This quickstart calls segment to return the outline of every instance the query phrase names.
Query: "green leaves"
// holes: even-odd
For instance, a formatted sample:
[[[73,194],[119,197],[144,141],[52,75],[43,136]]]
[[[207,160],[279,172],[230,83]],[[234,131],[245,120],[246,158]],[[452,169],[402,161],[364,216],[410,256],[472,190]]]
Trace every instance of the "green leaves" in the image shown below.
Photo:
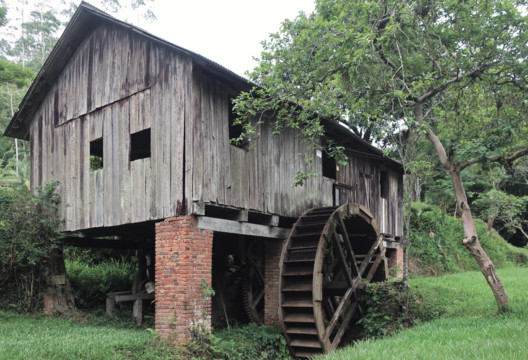
[[[31,70],[3,59],[0,59],[0,84],[11,84],[15,85],[19,88],[29,85],[30,81],[34,78],[34,74]]]
[[[40,298],[45,290],[46,282],[50,269],[50,258],[52,253],[60,248],[59,240],[63,237],[58,229],[61,222],[58,216],[58,204],[60,200],[55,191],[57,183],[50,183],[43,189],[38,189],[39,197],[32,197],[25,186],[13,187],[0,187],[0,285],[8,290],[9,295],[18,305],[18,310],[29,311],[37,310],[40,306]]]

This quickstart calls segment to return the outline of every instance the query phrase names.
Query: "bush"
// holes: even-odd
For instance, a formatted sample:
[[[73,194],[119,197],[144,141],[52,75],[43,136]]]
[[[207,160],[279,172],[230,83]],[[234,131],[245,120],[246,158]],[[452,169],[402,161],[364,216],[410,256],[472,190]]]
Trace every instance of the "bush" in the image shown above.
[[[462,243],[464,236],[461,220],[447,214],[440,209],[427,204],[413,203],[411,217],[411,231],[409,245],[409,253],[412,265],[412,275],[437,275],[468,270],[478,270],[478,265],[472,256]],[[528,253],[526,249],[516,248],[509,244],[494,231],[490,234],[486,234],[486,224],[478,219],[474,219],[481,245],[498,268],[510,265],[526,265],[528,258]]]
[[[61,222],[58,213],[59,196],[54,193],[57,183],[49,183],[44,189],[36,188],[38,196],[32,196],[24,185],[13,187],[0,187],[0,307],[19,311],[34,312],[41,308],[43,295],[47,288],[48,277],[51,273],[51,255],[61,251],[60,240],[62,236],[58,229]]]
[[[251,360],[280,359],[291,359],[290,353],[287,347],[286,342],[283,336],[276,328],[252,323],[241,327],[236,327],[222,330],[213,334],[202,334],[199,340],[192,341],[186,346],[191,357],[205,360],[212,359]]]
[[[391,335],[400,330],[413,326],[416,318],[416,314],[421,308],[417,295],[409,296],[407,303],[405,297],[404,285],[402,282],[390,281],[385,282],[373,283],[368,283],[364,293],[360,297],[361,304],[366,310],[366,314],[357,323],[362,326],[361,338],[373,338]]]
[[[122,259],[110,259],[105,262],[86,262],[78,259],[70,260],[66,260],[66,269],[74,294],[77,306],[81,309],[89,309],[104,306],[106,299],[106,294],[110,292],[127,291],[131,291],[134,278],[137,272],[137,262]]]

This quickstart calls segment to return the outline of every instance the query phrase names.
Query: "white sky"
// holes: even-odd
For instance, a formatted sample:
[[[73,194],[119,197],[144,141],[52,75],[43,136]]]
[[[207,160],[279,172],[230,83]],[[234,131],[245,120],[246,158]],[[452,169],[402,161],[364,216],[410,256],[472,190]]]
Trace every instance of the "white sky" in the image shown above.
[[[285,19],[294,19],[301,10],[310,14],[314,9],[314,0],[154,0],[154,12],[158,18],[154,23],[139,22],[139,26],[145,30],[170,42],[206,57],[235,72],[240,75],[253,68],[255,64],[252,58],[260,55],[261,47],[261,41],[267,39],[269,34],[279,31],[281,22]],[[93,5],[99,7],[98,0],[87,0]],[[125,21],[126,17],[113,14]]]
[[[293,20],[301,10],[310,14],[315,8],[315,0],[154,0],[152,6],[157,20],[150,23],[140,18],[137,13],[130,11],[121,11],[117,14],[108,12],[110,15],[138,26],[144,30],[172,43],[212,60],[242,76],[256,65],[252,58],[260,56],[261,49],[261,41],[268,39],[270,34],[278,31],[282,22],[287,18]],[[18,24],[20,20],[20,9],[25,7],[25,18],[40,2],[59,10],[64,8],[63,0],[5,0],[8,10],[8,16]],[[13,30],[4,27],[0,33],[0,37],[10,40],[18,37]],[[85,0],[104,11],[101,0]],[[131,0],[120,0],[123,5]],[[74,0],[77,4],[82,0]]]

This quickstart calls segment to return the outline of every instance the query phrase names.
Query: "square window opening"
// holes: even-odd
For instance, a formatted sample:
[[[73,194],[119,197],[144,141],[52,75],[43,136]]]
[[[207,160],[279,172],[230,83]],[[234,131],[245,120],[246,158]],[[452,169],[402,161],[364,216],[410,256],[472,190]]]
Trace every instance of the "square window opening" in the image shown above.
[[[103,168],[103,153],[104,155],[103,146],[103,137],[90,141],[90,161],[89,165],[90,169],[91,172],[96,171]]]
[[[331,157],[324,151],[322,153],[322,167],[323,177],[332,178],[330,179],[336,180],[337,178],[337,168],[335,159]]]
[[[246,148],[249,142],[247,139],[244,139],[237,144],[232,142],[233,139],[237,139],[241,136],[243,132],[243,128],[241,124],[234,124],[237,117],[233,109],[233,98],[229,98],[228,101],[229,102],[228,107],[229,111],[228,115],[229,129],[229,140],[232,145],[242,148]]]
[[[147,158],[151,157],[151,128],[142,130],[135,133],[131,134],[130,139],[130,161]]]

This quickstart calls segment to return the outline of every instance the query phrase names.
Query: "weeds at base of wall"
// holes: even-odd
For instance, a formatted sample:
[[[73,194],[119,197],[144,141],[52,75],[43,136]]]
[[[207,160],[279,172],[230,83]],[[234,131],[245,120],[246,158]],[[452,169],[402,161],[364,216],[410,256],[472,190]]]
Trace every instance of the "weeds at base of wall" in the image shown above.
[[[275,359],[282,360],[291,359],[290,353],[283,335],[274,327],[266,326],[252,323],[246,325],[234,327],[215,332],[204,333],[200,335],[200,340],[191,340],[187,346],[188,357],[206,360],[219,359],[242,360],[256,360]]]

